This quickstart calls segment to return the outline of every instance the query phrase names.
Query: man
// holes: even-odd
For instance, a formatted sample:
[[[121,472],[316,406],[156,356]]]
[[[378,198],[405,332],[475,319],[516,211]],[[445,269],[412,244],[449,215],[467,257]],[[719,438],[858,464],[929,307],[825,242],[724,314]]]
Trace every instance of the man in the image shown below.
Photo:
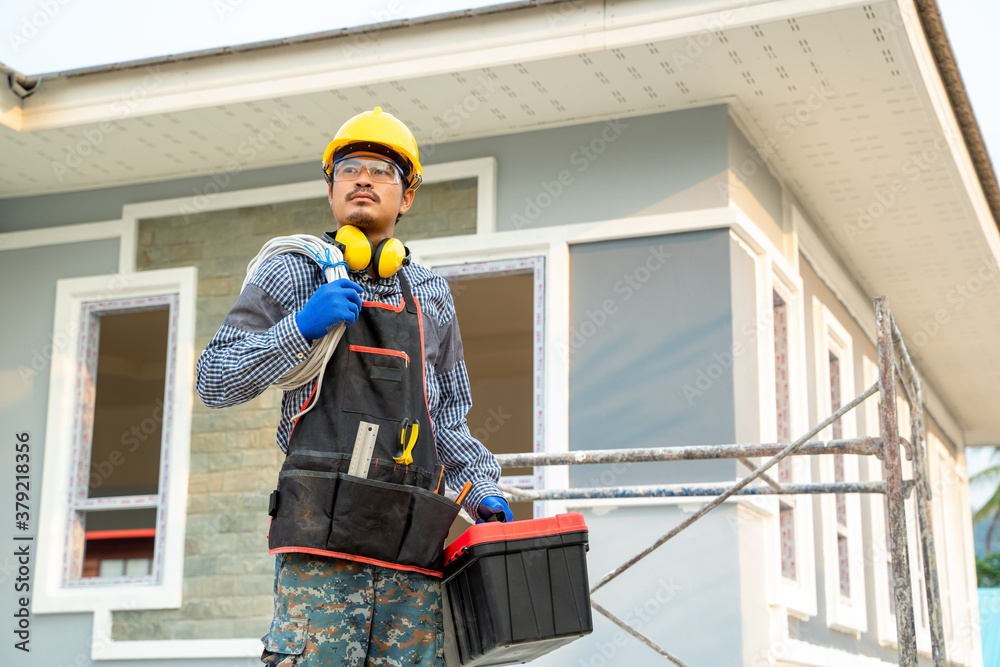
[[[343,324],[348,327],[319,379],[284,393],[276,443],[287,454],[270,505],[269,548],[276,557],[274,620],[264,642],[262,661],[271,665],[313,664],[360,665],[443,665],[441,598],[442,542],[459,506],[444,497],[442,479],[454,489],[468,488],[462,504],[472,517],[510,521],[512,514],[497,485],[500,470],[495,457],[471,436],[464,420],[472,402],[453,301],[446,280],[409,260],[392,237],[398,218],[410,208],[422,175],[415,138],[401,121],[377,108],[346,121],[325,151],[323,165],[331,208],[348,258],[358,252],[372,256],[351,270],[348,278],[326,283],[319,262],[302,254],[288,253],[270,258],[258,268],[198,362],[198,393],[208,407],[224,407],[252,399],[306,358],[312,344]]]

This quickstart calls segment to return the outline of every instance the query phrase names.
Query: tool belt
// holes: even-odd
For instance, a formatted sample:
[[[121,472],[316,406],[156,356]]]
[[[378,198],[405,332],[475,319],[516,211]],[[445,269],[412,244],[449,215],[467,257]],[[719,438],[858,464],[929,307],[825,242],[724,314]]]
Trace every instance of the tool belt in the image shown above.
[[[358,319],[345,333],[328,363],[316,405],[296,422],[290,435],[288,452],[269,504],[271,522],[268,535],[269,553],[301,552],[338,557],[439,576],[443,569],[443,543],[460,507],[444,496],[443,468],[438,461],[426,399],[421,311],[401,270],[398,274],[403,294],[399,307],[365,301]]]

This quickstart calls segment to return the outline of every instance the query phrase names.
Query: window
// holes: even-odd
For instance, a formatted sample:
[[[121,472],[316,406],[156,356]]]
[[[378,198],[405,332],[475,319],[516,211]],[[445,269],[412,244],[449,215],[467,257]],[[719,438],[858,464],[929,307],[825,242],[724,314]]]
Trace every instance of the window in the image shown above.
[[[841,597],[849,601],[851,596],[851,583],[847,502],[847,494],[835,494],[838,571],[839,590]],[[831,413],[842,408],[841,385],[841,361],[837,353],[829,352],[830,406]],[[845,475],[845,455],[838,454],[833,456],[834,482],[848,481]],[[842,418],[832,424],[831,429],[833,439],[839,440],[844,438]]]
[[[494,453],[542,452],[543,415],[542,404],[543,330],[544,258],[529,258],[439,267],[434,270],[449,280],[461,329],[464,352],[474,402],[467,418],[470,432]],[[504,469],[501,483],[527,489],[542,488],[541,468]],[[516,502],[511,505],[516,520],[534,518],[533,503]]]
[[[800,299],[776,277],[772,276],[771,299],[772,332],[773,336],[774,438],[779,442],[790,442],[806,429],[805,401],[801,397],[804,388],[801,334],[802,328]],[[814,541],[813,536],[813,498],[808,495],[777,495],[778,551],[778,599],[792,615],[807,618],[816,614]],[[811,482],[810,457],[792,456],[784,458],[778,465],[776,476],[780,484],[797,484]]]
[[[777,292],[773,292],[774,362],[775,368],[776,423],[776,434],[778,442],[787,442],[791,441],[790,413],[787,304]],[[779,496],[779,519],[781,538],[781,573],[782,577],[793,582],[799,582],[795,521],[796,509],[793,496]],[[780,484],[790,483],[794,480],[793,469],[794,457],[787,457],[778,464],[778,480]]]
[[[821,499],[821,507],[828,625],[832,628],[854,633],[863,632],[867,629],[865,602],[865,562],[862,542],[860,498],[858,494],[826,494]],[[813,306],[816,337],[817,419],[824,419],[855,396],[853,349],[850,335],[826,307],[814,298]],[[856,455],[821,456],[820,466],[823,480],[829,482],[853,482],[859,480],[859,461]],[[856,432],[854,411],[849,411],[824,431],[822,437],[828,439],[852,438]]]
[[[184,537],[186,476],[191,409],[194,326],[195,269],[187,268],[59,281],[56,304],[56,332],[70,332],[64,355],[53,361],[42,490],[41,523],[36,612],[179,606]]]
[[[159,495],[163,432],[170,427],[164,421],[166,370],[176,346],[176,331],[170,331],[171,314],[177,307],[177,295],[91,302],[82,306],[83,333],[80,338],[82,387],[75,408],[76,429],[75,456],[85,474],[71,480],[69,524],[67,532],[69,561],[63,571],[63,586],[132,582],[153,583],[161,573],[155,569],[157,528],[165,518]],[[74,547],[82,534],[83,550]]]

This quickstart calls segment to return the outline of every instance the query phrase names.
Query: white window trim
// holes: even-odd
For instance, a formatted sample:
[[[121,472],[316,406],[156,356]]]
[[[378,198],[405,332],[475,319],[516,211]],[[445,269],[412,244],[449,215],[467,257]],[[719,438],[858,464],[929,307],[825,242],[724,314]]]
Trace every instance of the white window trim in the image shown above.
[[[72,418],[74,423],[71,459],[76,463],[70,478],[69,497],[64,555],[70,554],[62,570],[61,587],[68,588],[134,584],[145,585],[161,583],[164,572],[161,566],[164,543],[162,539],[155,540],[151,572],[143,576],[99,577],[71,576],[71,572],[82,571],[85,547],[85,522],[80,520],[78,513],[106,510],[150,508],[156,511],[155,527],[157,535],[165,535],[167,507],[160,503],[165,493],[88,499],[89,467],[92,456],[93,401],[78,392]],[[95,379],[98,371],[98,343],[100,336],[100,316],[167,306],[169,324],[166,357],[167,378],[175,377],[177,341],[176,321],[179,305],[179,294],[145,295],[138,297],[122,297],[117,295],[86,301],[78,305],[82,311],[78,338],[78,372]],[[164,434],[160,453],[158,490],[168,489],[171,472],[169,462],[174,394],[173,383],[163,397],[161,418]]]
[[[910,565],[912,600],[914,612],[916,641],[918,654],[931,657],[931,643],[929,621],[929,615],[925,601],[927,596],[924,575],[922,545],[918,535],[917,510],[915,492],[911,492],[910,496],[904,500],[904,508],[907,530],[907,547]],[[896,395],[898,432],[901,437],[911,440],[910,412],[909,404],[898,381]],[[901,471],[903,481],[914,479],[913,462],[906,458],[905,450],[901,449]],[[932,461],[928,458],[928,465],[933,465]],[[939,527],[938,535],[942,534]]]
[[[932,492],[931,518],[933,523],[940,590],[948,592],[942,599],[943,627],[950,661],[968,664],[971,653],[971,642],[967,642],[973,619],[971,613],[979,604],[973,604],[965,590],[963,568],[966,561],[966,546],[962,538],[963,522],[962,512],[956,505],[956,498],[961,497],[961,489],[968,481],[942,441],[928,431],[927,446]],[[961,662],[956,658],[966,658]]]
[[[820,527],[823,548],[827,622],[829,628],[855,634],[867,631],[867,621],[865,595],[865,560],[863,547],[860,498],[858,494],[845,494],[848,525],[848,554],[851,582],[851,595],[845,602],[840,594],[839,559],[837,538],[836,499],[835,494],[824,494],[820,500],[822,522]],[[841,379],[840,394],[843,405],[855,397],[853,342],[851,337],[844,327],[818,298],[813,297],[813,308],[816,360],[817,418],[822,419],[831,414],[829,356],[832,351],[841,361]],[[844,455],[844,481],[853,482],[859,481],[858,455]],[[835,481],[833,456],[821,456],[819,462],[821,482]],[[841,418],[842,434],[845,439],[856,435],[856,415],[852,409]],[[832,427],[828,427],[820,434],[823,439],[832,439]]]
[[[955,462],[956,472],[963,480],[959,497],[955,499],[962,527],[961,538],[965,546],[963,559],[960,563],[961,571],[958,584],[964,587],[969,601],[978,601],[977,579],[974,564],[974,555],[975,551],[972,528],[969,493],[969,482],[963,454],[962,458]],[[982,667],[982,643],[979,628],[978,602],[970,605],[967,611],[969,618],[969,625],[961,627],[962,635],[967,637],[969,653],[968,664],[978,667]]]
[[[546,304],[545,293],[545,256],[533,256],[523,258],[461,264],[450,264],[426,267],[447,278],[463,276],[481,276],[530,273],[533,279],[532,296],[533,303],[532,324],[532,422],[532,451],[538,453],[545,452],[545,412],[543,407],[545,379],[544,368],[546,358],[544,340],[545,333],[544,318]],[[499,482],[520,488],[533,489],[545,488],[546,467],[535,466],[531,476],[502,476]],[[543,516],[543,503],[535,502],[533,512],[536,519]]]
[[[167,372],[174,375],[174,399],[169,406],[171,425],[168,447],[169,457],[164,463],[170,470],[166,487],[160,490],[165,494],[166,526],[162,541],[163,565],[161,582],[155,583],[76,587],[64,587],[62,568],[66,552],[65,530],[70,510],[65,501],[70,491],[70,477],[77,462],[72,458],[73,421],[64,417],[74,414],[77,370],[80,363],[78,346],[70,345],[52,357],[43,478],[38,541],[38,558],[32,610],[36,613],[52,613],[128,609],[175,608],[180,607],[186,510],[187,479],[193,390],[193,379],[189,370],[193,365],[195,303],[197,275],[193,267],[60,280],[57,285],[54,332],[81,332],[83,304],[97,300],[166,295],[178,295],[176,335],[177,347],[172,366]]]
[[[780,516],[775,516],[771,540],[776,558],[767,570],[775,573],[777,603],[786,607],[787,612],[804,620],[817,614],[816,572],[814,529],[813,521],[814,499],[812,495],[794,495],[785,498],[794,508],[795,514],[797,582],[781,576],[780,537]],[[771,308],[772,293],[776,291],[786,304],[788,329],[788,364],[790,436],[795,439],[808,430],[808,406],[805,389],[807,385],[803,297],[802,290],[788,284],[773,272],[769,272],[766,308]],[[769,345],[771,363],[761,364],[762,374],[761,398],[768,410],[766,439],[777,440],[775,407],[776,401],[775,380],[773,319],[764,337]],[[794,483],[811,483],[811,457],[794,456],[789,458],[792,463],[792,479]]]

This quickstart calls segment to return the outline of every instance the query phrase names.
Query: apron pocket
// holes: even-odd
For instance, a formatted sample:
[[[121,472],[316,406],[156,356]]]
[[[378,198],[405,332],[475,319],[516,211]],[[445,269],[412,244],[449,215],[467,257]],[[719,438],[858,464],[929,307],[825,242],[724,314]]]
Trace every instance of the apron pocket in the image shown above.
[[[326,550],[362,556],[391,563],[395,561],[399,548],[410,503],[411,489],[397,485],[379,481],[343,475],[338,485],[333,508],[332,523]]]
[[[411,496],[407,527],[396,562],[403,565],[412,565],[437,571],[443,571],[443,546],[451,526],[461,507],[444,496],[419,488],[414,490]]]
[[[409,373],[408,368],[409,359],[404,352],[380,348],[373,348],[351,345],[349,349],[344,391],[343,411],[365,414],[373,417],[400,422],[405,415],[410,398],[408,388]]]
[[[269,531],[269,545],[271,549],[287,546],[294,546],[324,549],[329,535],[332,515],[331,511],[339,479],[336,473],[295,470],[288,470],[279,474],[276,512]]]

